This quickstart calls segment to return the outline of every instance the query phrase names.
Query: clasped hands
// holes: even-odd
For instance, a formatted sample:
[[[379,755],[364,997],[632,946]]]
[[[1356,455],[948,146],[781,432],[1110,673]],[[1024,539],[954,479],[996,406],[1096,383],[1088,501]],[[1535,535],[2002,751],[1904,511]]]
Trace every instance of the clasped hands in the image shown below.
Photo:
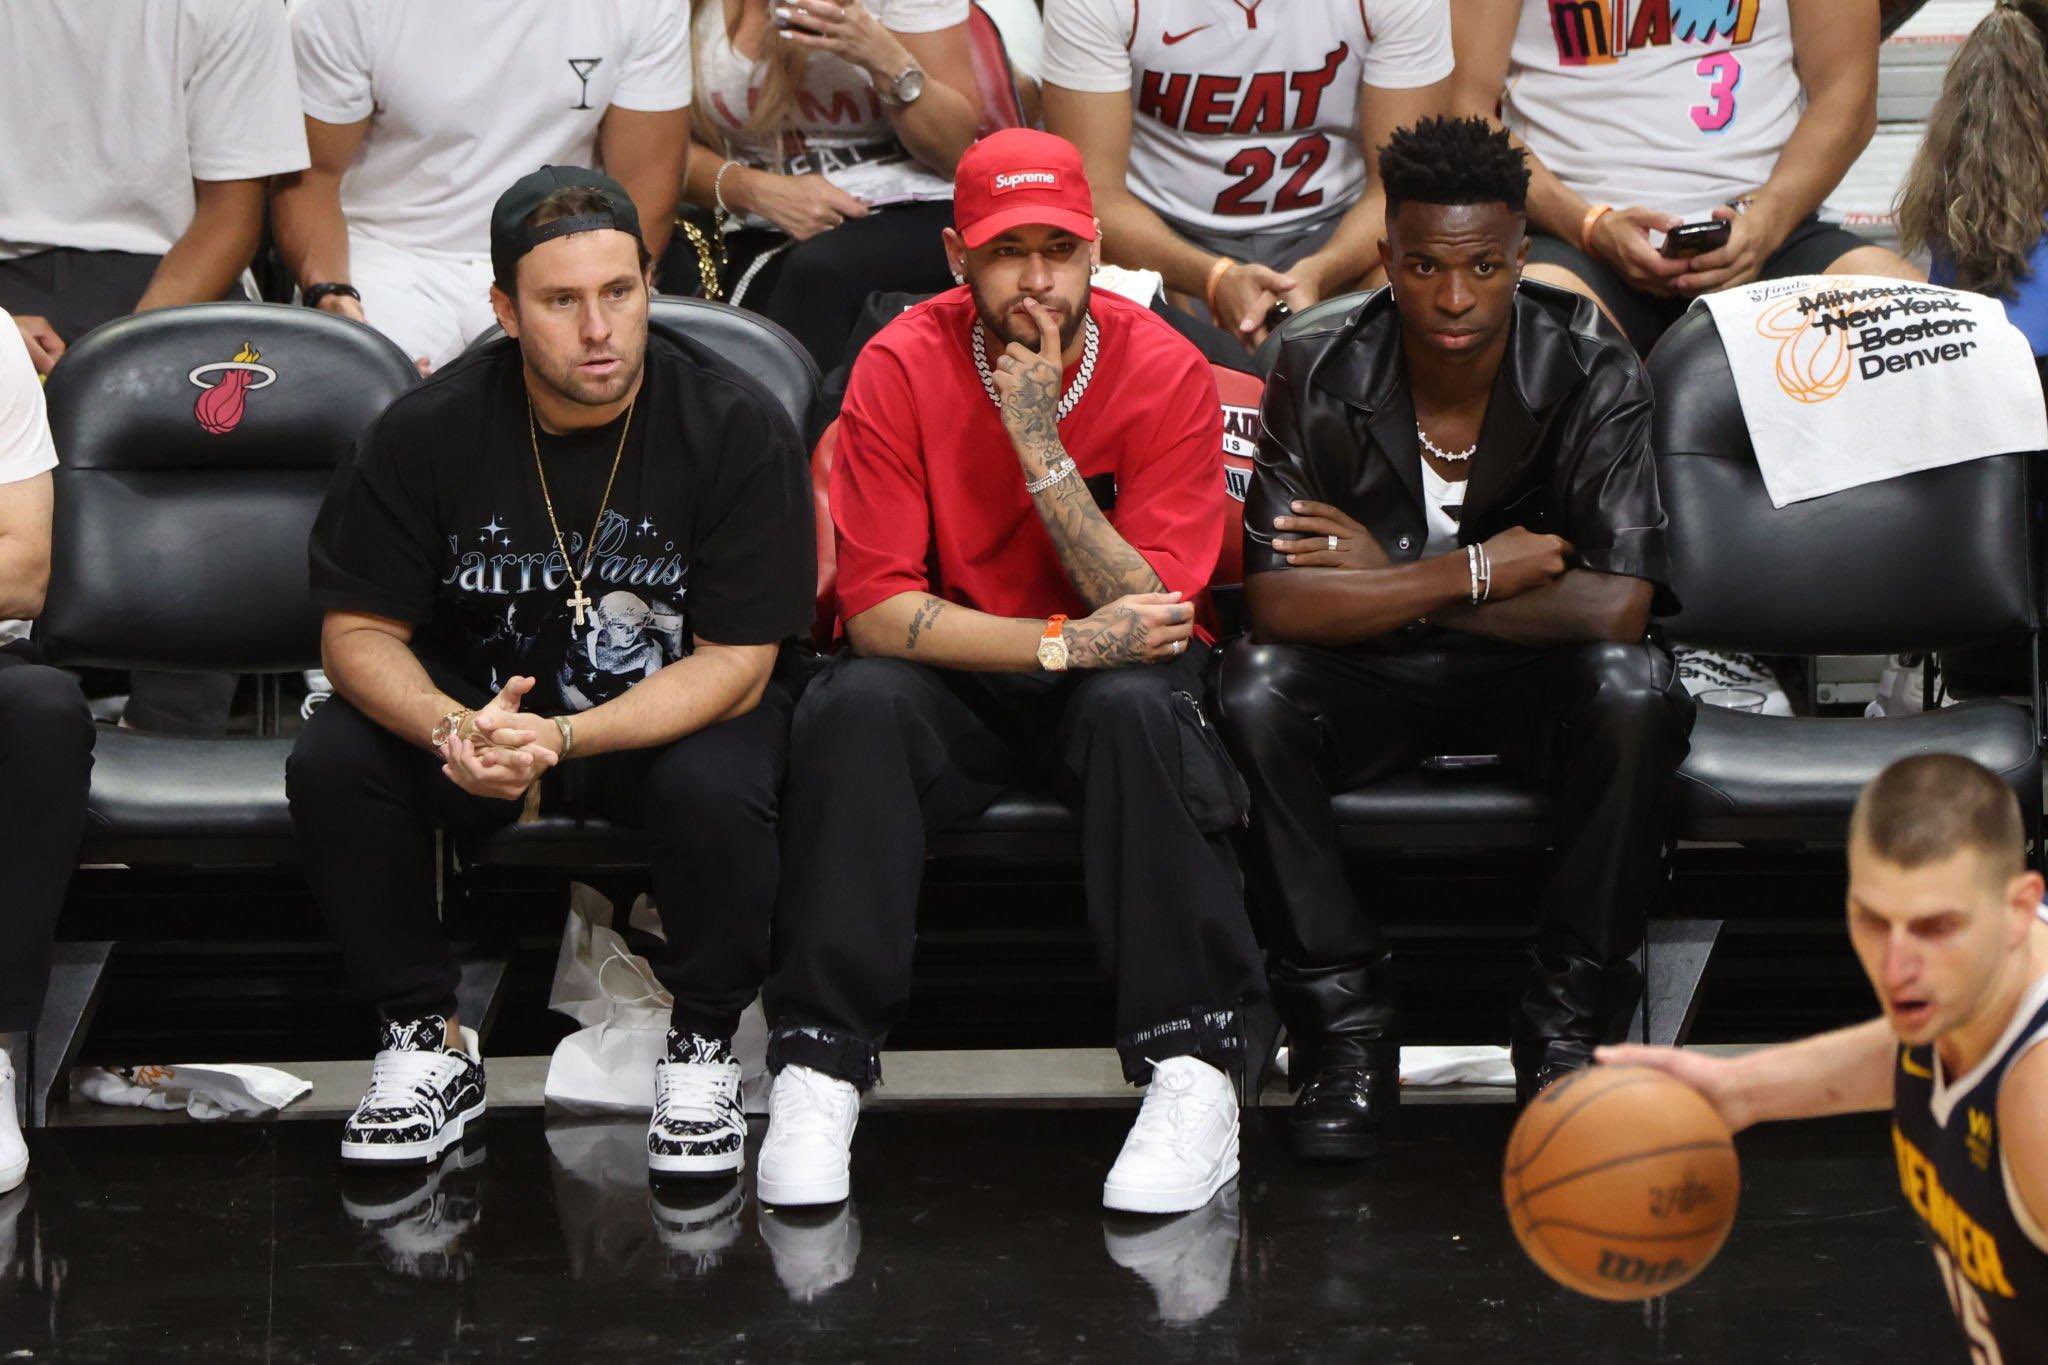
[[[465,792],[489,799],[518,800],[546,770],[560,761],[561,731],[550,719],[520,712],[521,699],[536,685],[532,677],[513,677],[485,707],[472,713],[440,749],[444,762],[441,773]]]

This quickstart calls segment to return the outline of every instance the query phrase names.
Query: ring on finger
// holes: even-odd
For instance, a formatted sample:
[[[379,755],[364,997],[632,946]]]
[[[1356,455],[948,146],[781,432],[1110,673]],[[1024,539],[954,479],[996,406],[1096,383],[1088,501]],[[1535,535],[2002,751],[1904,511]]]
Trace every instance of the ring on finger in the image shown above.
[[[1327,536],[1327,543],[1328,551],[1333,553],[1338,550],[1338,537],[1334,534]]]
[[[1172,653],[1178,655],[1185,650],[1187,641],[1183,640],[1178,640],[1172,643]]]

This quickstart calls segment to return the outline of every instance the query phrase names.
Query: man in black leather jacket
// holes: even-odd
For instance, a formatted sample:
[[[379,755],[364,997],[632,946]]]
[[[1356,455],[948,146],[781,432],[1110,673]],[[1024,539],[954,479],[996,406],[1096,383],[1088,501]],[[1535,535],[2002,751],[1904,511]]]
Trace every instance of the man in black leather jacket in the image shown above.
[[[1247,597],[1254,631],[1225,654],[1220,681],[1222,724],[1254,792],[1254,840],[1267,874],[1272,985],[1293,1045],[1295,1149],[1309,1156],[1368,1156],[1398,1095],[1398,1024],[1380,903],[1360,900],[1346,876],[1328,797],[1443,755],[1491,755],[1555,788],[1555,868],[1538,898],[1531,981],[1511,1025],[1519,1093],[1525,1098],[1624,1032],[1642,985],[1630,959],[1660,879],[1675,770],[1687,751],[1692,707],[1665,651],[1645,638],[1653,603],[1669,594],[1664,522],[1650,447],[1651,392],[1629,345],[1584,298],[1518,278],[1527,247],[1523,153],[1481,121],[1430,119],[1396,133],[1380,157],[1390,208],[1383,254],[1391,283],[1343,320],[1288,336],[1267,389],[1258,466],[1245,510]]]

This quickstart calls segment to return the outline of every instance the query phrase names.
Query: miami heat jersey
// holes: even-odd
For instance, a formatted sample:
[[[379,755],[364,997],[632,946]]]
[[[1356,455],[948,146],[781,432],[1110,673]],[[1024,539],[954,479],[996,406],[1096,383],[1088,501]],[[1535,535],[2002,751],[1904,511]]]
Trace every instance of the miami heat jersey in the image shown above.
[[[1894,1141],[1902,1190],[1923,1225],[1949,1299],[1967,1339],[1974,1365],[2005,1365],[2048,1360],[2048,1237],[2013,1190],[2003,1160],[1998,1118],[1999,1087],[2010,1066],[2035,1045],[2048,1040],[2048,976],[2026,995],[2005,1035],[1972,1073],[1953,1081],[1943,1074],[1934,1047],[1900,1048],[1895,1078]]]
[[[1594,203],[1654,208],[1694,219],[1765,184],[1805,105],[1794,62],[1788,0],[1523,0],[1504,106],[1505,122],[1567,186]]]
[[[1130,90],[1133,110],[1128,182],[1133,193],[1167,219],[1206,231],[1235,234],[1279,229],[1342,212],[1362,193],[1366,173],[1358,121],[1360,86],[1410,89],[1448,77],[1453,67],[1447,0],[1046,0],[1043,74],[1047,83],[1094,94]]]

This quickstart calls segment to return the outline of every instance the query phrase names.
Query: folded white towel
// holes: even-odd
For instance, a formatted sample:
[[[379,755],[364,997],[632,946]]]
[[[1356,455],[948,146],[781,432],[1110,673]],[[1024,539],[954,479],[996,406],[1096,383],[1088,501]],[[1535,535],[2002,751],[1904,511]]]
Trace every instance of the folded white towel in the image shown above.
[[[1865,276],[1798,276],[1749,285],[1700,298],[1717,323],[1763,480],[1776,507],[1876,481],[1992,455],[2048,449],[2048,417],[2030,347],[1996,299],[1936,286]]]

